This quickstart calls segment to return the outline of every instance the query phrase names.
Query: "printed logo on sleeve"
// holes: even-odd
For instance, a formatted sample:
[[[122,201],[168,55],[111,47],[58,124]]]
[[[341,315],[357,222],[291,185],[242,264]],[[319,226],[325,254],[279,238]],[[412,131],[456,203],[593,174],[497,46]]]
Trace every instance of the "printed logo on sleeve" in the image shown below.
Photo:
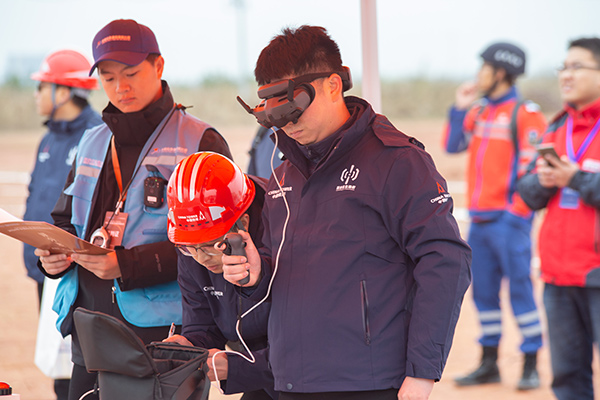
[[[432,204],[436,203],[441,204],[446,203],[451,197],[451,196],[442,185],[438,182],[436,182],[437,186],[438,193],[439,195],[429,200]]]

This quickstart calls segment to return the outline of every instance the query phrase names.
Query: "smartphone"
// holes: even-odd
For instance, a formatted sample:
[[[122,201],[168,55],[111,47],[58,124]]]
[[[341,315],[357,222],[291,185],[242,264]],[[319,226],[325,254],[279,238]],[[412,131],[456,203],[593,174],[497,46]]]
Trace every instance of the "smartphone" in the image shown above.
[[[543,158],[548,154],[553,156],[560,160],[560,158],[556,152],[554,148],[552,143],[546,143],[548,144],[543,144],[539,145],[536,149],[539,155]]]

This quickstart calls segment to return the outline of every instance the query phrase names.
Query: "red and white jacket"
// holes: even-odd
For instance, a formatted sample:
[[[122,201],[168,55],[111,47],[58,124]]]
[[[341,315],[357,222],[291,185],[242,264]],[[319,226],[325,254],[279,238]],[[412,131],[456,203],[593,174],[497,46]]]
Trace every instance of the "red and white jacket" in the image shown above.
[[[539,235],[539,249],[541,261],[542,278],[545,282],[561,286],[600,287],[600,133],[599,131],[577,161],[580,169],[568,184],[568,188],[574,190],[579,195],[576,203],[571,202],[565,203],[563,190],[545,188],[541,186],[534,171],[520,180],[518,188],[524,200],[534,209],[547,209]],[[575,155],[579,151],[594,126],[600,119],[600,98],[580,111],[568,106],[557,117],[544,137],[543,143],[553,143],[558,156],[567,155],[567,128],[570,118],[572,125],[572,144]]]
[[[502,212],[507,211],[525,218],[531,217],[531,211],[521,199],[516,191],[516,180],[525,173],[527,167],[536,154],[533,144],[546,129],[546,121],[538,106],[528,102],[522,103],[516,115],[518,154],[513,137],[511,126],[514,109],[518,102],[518,94],[514,86],[507,94],[498,99],[483,98],[479,103],[467,111],[454,108],[450,110],[449,120],[444,137],[444,147],[448,153],[457,153],[468,149],[469,157],[467,172],[467,197],[469,211],[474,222],[482,222],[497,218]]]

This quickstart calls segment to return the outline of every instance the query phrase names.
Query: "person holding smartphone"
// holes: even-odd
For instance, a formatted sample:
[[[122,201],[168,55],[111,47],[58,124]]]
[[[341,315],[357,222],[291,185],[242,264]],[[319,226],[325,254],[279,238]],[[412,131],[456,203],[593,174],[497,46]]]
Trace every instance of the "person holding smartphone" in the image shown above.
[[[575,399],[582,400],[594,400],[592,360],[593,356],[593,343],[600,343],[600,138],[598,134],[600,127],[600,37],[575,39],[570,43],[564,63],[559,69],[559,86],[561,97],[565,104],[563,109],[554,119],[544,137],[544,143],[552,144],[557,155],[545,154],[538,158],[532,171],[519,180],[518,189],[524,201],[534,210],[546,209],[539,235],[539,251],[541,262],[541,276],[544,283],[544,302],[547,318],[553,376],[552,389],[559,400]]]

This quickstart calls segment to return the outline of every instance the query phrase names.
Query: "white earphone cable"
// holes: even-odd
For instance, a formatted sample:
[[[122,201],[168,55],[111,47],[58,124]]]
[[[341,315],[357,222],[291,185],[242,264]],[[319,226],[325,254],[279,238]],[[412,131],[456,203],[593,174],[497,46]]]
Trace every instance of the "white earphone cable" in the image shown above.
[[[236,351],[224,350],[216,352],[211,359],[216,382],[219,382],[215,361],[216,356],[221,353],[238,355],[250,363],[255,363],[255,358],[243,339],[239,331],[239,325],[242,318],[243,318],[267,300],[270,295],[272,285],[278,270],[280,255],[285,241],[287,228],[290,216],[290,209],[287,201],[285,192],[280,183],[274,170],[273,162],[275,154],[278,150],[278,136],[273,127],[271,129],[275,137],[275,142],[270,161],[272,175],[276,182],[285,205],[287,213],[283,226],[281,241],[275,258],[275,262],[273,274],[270,280],[266,295],[257,303],[241,315],[236,324],[236,332],[241,343],[250,357]],[[222,395],[224,393],[219,384],[215,385]]]

